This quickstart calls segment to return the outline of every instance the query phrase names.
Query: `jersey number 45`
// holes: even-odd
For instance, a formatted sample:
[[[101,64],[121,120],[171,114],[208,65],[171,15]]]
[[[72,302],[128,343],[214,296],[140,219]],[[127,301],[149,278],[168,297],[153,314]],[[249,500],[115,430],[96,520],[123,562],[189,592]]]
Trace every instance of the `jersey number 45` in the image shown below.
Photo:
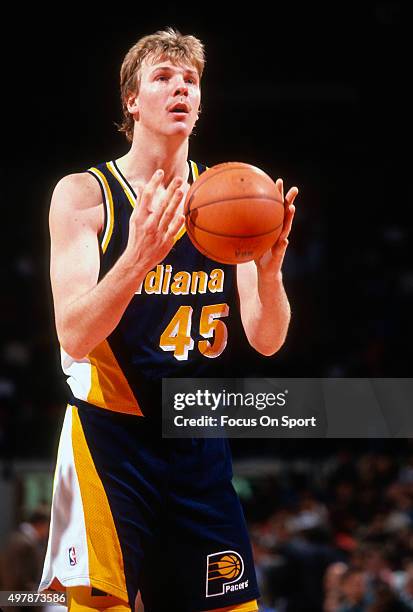
[[[229,315],[229,307],[226,303],[203,306],[200,318],[199,333],[205,340],[197,341],[198,349],[206,358],[216,358],[223,352],[227,344],[228,332],[226,325],[220,319]],[[193,308],[190,306],[180,306],[176,313],[171,320],[161,335],[159,344],[161,349],[165,351],[172,351],[175,358],[180,361],[188,359],[188,352],[194,348],[194,341],[191,336],[191,332]],[[213,338],[212,344],[208,339]]]

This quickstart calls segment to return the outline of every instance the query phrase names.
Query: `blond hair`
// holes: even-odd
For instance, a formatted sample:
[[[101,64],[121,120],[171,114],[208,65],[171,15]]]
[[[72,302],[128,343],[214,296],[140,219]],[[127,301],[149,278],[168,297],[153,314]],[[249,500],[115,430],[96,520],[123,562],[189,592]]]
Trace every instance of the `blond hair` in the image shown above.
[[[124,132],[128,141],[132,142],[134,121],[127,107],[127,98],[130,93],[138,93],[140,84],[140,69],[144,60],[149,57],[154,61],[165,58],[175,63],[187,62],[195,67],[201,79],[205,62],[204,47],[200,40],[191,35],[184,35],[170,27],[139,39],[130,49],[123,60],[120,73],[120,85],[123,119],[118,128],[120,132]]]

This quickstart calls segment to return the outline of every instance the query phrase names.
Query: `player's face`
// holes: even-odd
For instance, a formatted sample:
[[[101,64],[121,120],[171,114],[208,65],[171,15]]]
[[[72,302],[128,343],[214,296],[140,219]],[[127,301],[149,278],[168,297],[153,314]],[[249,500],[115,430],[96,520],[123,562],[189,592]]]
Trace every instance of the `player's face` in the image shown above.
[[[162,59],[153,63],[144,61],[141,67],[140,84],[139,92],[135,102],[138,114],[138,120],[145,129],[168,136],[180,135],[182,137],[188,137],[191,133],[198,116],[200,101],[200,85],[198,72],[194,66],[185,64],[174,64],[168,59]]]

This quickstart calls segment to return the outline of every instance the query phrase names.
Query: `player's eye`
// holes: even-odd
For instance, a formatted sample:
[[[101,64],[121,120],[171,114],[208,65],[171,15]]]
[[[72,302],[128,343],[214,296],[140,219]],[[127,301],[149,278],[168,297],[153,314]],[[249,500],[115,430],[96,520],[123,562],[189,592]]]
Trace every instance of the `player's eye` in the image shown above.
[[[168,77],[164,75],[158,75],[156,78],[157,81],[167,81],[168,79]]]

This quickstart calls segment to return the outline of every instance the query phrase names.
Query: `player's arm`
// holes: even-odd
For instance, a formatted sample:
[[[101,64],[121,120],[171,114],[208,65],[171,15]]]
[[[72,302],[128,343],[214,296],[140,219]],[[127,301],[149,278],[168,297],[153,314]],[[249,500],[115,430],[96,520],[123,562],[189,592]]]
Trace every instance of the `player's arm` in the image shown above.
[[[293,203],[298,191],[294,186],[288,192],[285,199],[286,207],[283,229],[277,243],[266,253],[259,260],[237,265],[237,284],[240,301],[240,309],[243,326],[248,340],[252,347],[262,354],[269,356],[278,351],[285,341],[291,316],[290,307],[282,281],[282,264],[288,244],[288,236],[290,232],[295,209]],[[283,198],[283,188],[282,181],[278,179],[276,184]]]
[[[124,252],[108,273],[98,282],[100,263],[98,236],[103,224],[103,206],[99,187],[95,179],[87,173],[65,177],[57,185],[53,194],[50,213],[51,253],[51,280],[54,302],[56,325],[59,341],[66,352],[75,359],[81,359],[108,336],[118,324],[126,308],[148,271],[162,261],[173,245],[173,239],[183,222],[183,217],[177,210],[183,195],[181,178],[175,178],[165,190],[162,185],[163,172],[159,170],[138,194],[138,203],[130,218],[128,243]]]

